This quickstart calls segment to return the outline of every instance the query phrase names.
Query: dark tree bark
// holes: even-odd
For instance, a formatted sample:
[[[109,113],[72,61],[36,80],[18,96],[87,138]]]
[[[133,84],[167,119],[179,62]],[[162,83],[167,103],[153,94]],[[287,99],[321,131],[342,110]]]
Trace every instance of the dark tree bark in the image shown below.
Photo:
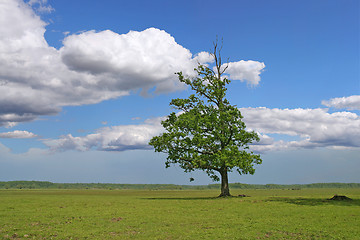
[[[228,173],[226,169],[222,169],[220,172],[221,176],[221,195],[220,193],[219,197],[224,197],[231,196],[230,194],[228,180]]]

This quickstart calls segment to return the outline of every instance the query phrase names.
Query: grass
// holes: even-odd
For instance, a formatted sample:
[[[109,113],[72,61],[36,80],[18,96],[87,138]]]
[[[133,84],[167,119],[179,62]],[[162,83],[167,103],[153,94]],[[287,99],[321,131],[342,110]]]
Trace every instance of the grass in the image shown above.
[[[216,198],[219,191],[209,190],[175,190],[171,191],[129,190],[0,190],[0,239],[360,239],[360,189],[307,189],[303,190],[233,190],[232,195],[245,194],[251,197],[244,197]],[[345,195],[353,199],[352,201],[328,201],[335,194]]]

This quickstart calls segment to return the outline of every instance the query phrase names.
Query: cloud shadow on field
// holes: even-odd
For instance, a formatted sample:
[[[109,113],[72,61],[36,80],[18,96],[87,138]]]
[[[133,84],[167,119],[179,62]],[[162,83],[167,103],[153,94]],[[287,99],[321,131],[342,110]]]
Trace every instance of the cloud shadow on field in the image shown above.
[[[280,202],[298,205],[307,206],[319,206],[324,205],[345,206],[360,206],[360,199],[345,200],[339,201],[326,199],[320,198],[300,198],[302,197],[297,198],[277,197],[272,197],[265,201],[272,202]]]

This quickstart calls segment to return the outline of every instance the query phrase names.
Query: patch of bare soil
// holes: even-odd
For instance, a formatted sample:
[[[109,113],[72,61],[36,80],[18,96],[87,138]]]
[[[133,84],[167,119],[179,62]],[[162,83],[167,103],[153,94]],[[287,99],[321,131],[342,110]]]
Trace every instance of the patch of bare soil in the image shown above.
[[[115,217],[110,220],[113,222],[117,222],[123,220],[123,218],[119,217],[115,218]]]

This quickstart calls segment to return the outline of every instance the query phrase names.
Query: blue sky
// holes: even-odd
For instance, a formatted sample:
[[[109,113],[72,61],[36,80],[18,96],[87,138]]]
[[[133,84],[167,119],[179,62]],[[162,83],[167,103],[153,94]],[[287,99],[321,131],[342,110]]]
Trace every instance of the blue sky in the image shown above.
[[[193,184],[207,184],[212,182],[203,172],[186,174],[177,166],[165,169],[165,155],[154,152],[146,143],[151,137],[161,133],[160,120],[173,110],[168,106],[172,98],[189,96],[190,91],[178,82],[174,72],[182,71],[190,76],[197,62],[212,65],[208,53],[217,37],[223,38],[222,56],[229,64],[228,77],[233,80],[228,89],[228,99],[241,110],[248,128],[257,131],[261,137],[260,143],[252,146],[252,150],[261,154],[263,162],[252,176],[231,174],[230,182],[262,183],[360,182],[358,171],[360,167],[360,95],[359,2],[354,0],[340,1],[259,1],[190,1],[104,1],[32,0],[28,1],[2,0],[0,6],[0,35],[0,181],[21,180],[42,180],[58,182],[164,183],[189,184],[189,177],[195,177]]]

